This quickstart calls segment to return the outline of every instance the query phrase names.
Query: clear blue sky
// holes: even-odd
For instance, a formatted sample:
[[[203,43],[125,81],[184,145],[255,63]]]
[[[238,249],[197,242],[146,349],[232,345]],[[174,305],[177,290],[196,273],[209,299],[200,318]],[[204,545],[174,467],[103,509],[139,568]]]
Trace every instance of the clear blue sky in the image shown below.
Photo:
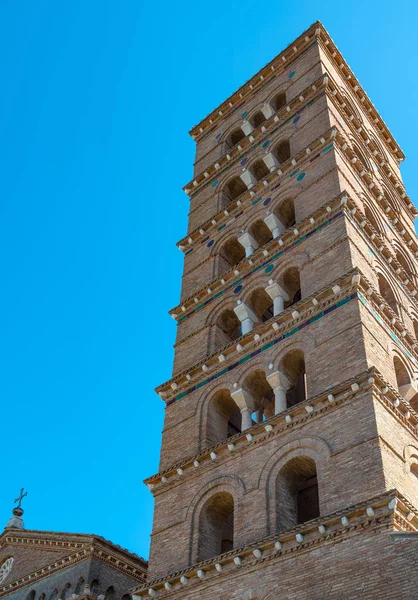
[[[417,198],[416,168],[418,158],[416,50],[417,3],[346,0],[343,10],[336,1],[256,2],[229,0],[166,2],[147,2],[140,0],[3,0],[0,5],[0,56],[2,92],[0,98],[0,240],[2,289],[0,297],[0,372],[1,420],[0,530],[9,518],[12,503],[22,485],[30,491],[25,503],[27,528],[99,534],[147,557],[152,516],[152,497],[141,481],[157,471],[164,407],[153,388],[170,377],[175,324],[166,312],[178,303],[182,258],[174,244],[185,234],[188,199],[180,188],[191,179],[194,145],[187,131],[318,18],[322,20],[407,155],[402,172],[412,199]]]

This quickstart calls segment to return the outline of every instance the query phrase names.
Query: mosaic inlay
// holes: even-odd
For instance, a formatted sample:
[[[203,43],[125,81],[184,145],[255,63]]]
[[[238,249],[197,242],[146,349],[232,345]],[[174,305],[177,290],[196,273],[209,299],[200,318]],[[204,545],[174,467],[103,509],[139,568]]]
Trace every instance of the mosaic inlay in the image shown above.
[[[338,308],[361,296],[356,292],[346,297],[312,317],[300,325],[265,344],[256,350],[208,378],[200,382],[191,388],[179,394],[175,397],[167,402],[166,407],[182,399],[196,390],[217,379],[241,365],[256,356],[264,352],[284,340],[290,337],[302,329],[310,325],[336,310]]]

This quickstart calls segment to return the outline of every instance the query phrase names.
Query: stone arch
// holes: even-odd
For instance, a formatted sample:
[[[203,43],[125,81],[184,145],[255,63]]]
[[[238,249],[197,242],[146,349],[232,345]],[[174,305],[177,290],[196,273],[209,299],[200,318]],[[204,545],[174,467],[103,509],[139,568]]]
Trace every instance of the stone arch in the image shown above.
[[[324,473],[326,469],[331,456],[331,450],[328,444],[322,438],[315,436],[306,436],[284,444],[268,459],[261,472],[258,483],[258,488],[266,490],[267,535],[271,535],[277,531],[278,527],[276,500],[276,481],[280,471],[291,460],[295,458],[305,456],[311,459],[315,462],[319,485],[319,503],[322,513],[324,508],[323,491],[323,483],[325,479]]]
[[[246,117],[246,120],[251,124],[254,129],[256,129],[262,125],[266,120],[266,118],[261,109],[264,104],[265,103],[261,104],[260,104],[252,109]]]
[[[393,284],[392,277],[386,274],[380,269],[376,269],[377,273],[378,290],[380,294],[385,301],[396,315],[400,318],[400,304],[399,299],[395,291],[395,287]]]
[[[415,285],[416,283],[416,269],[413,260],[397,241],[393,240],[392,244],[395,254],[397,260],[405,272],[409,280]]]
[[[404,450],[404,456],[406,471],[411,474],[418,479],[418,447],[413,445],[407,445]]]
[[[371,202],[363,200],[363,204],[364,214],[366,218],[371,224],[378,234],[382,236],[386,236],[386,233],[382,217],[379,212]]]
[[[186,510],[185,519],[190,524],[189,560],[189,564],[193,564],[197,561],[199,540],[199,522],[202,511],[207,501],[216,493],[226,493],[232,496],[234,503],[234,513],[235,524],[237,523],[239,515],[239,504],[246,491],[244,482],[240,477],[228,475],[229,476],[221,476],[209,482],[200,488],[193,498]]]
[[[226,151],[233,147],[246,137],[244,132],[241,127],[242,121],[238,120],[231,124],[226,130],[221,137],[220,141],[223,145],[223,150]]]
[[[271,208],[270,212],[274,214],[280,221],[283,225],[285,229],[287,229],[292,226],[296,224],[295,205],[295,200],[293,197],[293,195],[288,193],[289,194],[280,194],[278,198],[276,198]]]

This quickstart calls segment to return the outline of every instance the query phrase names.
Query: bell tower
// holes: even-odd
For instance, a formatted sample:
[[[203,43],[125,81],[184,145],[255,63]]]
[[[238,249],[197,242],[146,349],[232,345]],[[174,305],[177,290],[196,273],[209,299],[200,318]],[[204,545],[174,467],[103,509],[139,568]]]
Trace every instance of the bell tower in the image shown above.
[[[170,599],[344,600],[350,598],[415,599],[418,580],[418,361],[417,240],[414,228],[415,209],[404,188],[399,169],[404,154],[321,23],[317,22],[190,131],[197,145],[194,178],[184,187],[190,201],[188,234],[177,244],[184,254],[183,284],[180,304],[169,312],[178,324],[173,377],[156,390],[166,406],[159,473],[145,480],[155,498],[155,512],[147,583],[134,590],[135,597]]]

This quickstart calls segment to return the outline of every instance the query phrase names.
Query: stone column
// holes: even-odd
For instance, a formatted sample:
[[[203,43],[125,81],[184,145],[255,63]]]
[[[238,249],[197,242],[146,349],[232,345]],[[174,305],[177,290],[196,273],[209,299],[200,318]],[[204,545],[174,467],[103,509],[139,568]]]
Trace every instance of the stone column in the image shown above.
[[[240,176],[242,180],[247,187],[249,189],[253,187],[257,182],[255,178],[249,170],[245,170]]]
[[[241,430],[243,431],[252,427],[252,420],[251,415],[255,408],[253,399],[247,391],[242,388],[240,388],[231,393],[232,398],[240,410],[242,417]]]
[[[281,313],[284,309],[284,303],[289,300],[289,296],[277,283],[272,280],[269,280],[269,285],[265,289],[268,295],[272,298],[273,302],[273,307],[274,317]]]
[[[246,257],[247,257],[251,256],[254,252],[254,251],[258,246],[257,242],[255,240],[252,235],[248,233],[243,233],[238,239],[239,243],[244,247],[246,253]]]
[[[239,300],[236,307],[234,307],[234,311],[241,323],[241,331],[242,335],[246,334],[253,329],[254,325],[258,322],[258,318],[250,308]]]
[[[267,215],[264,219],[264,221],[272,233],[273,237],[273,238],[277,238],[283,232],[286,228],[282,222],[272,213],[272,214]]]
[[[289,381],[280,371],[276,371],[267,376],[267,380],[269,384],[272,388],[274,393],[275,399],[275,414],[282,412],[287,409],[287,405],[286,392],[291,386]]]

